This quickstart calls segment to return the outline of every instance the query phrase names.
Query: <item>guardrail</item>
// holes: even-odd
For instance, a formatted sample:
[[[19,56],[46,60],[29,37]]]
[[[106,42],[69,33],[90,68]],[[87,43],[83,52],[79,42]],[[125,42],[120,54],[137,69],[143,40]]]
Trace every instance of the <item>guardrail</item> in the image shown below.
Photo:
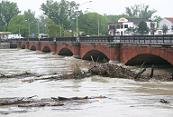
[[[155,36],[151,35],[146,35],[142,36],[137,35],[135,36],[121,36],[120,39],[120,43],[134,44],[138,44],[153,45],[173,45],[173,35],[153,35]]]
[[[82,37],[66,37],[50,38],[39,39],[37,38],[24,38],[20,39],[6,40],[7,41],[52,41],[60,43],[111,43],[134,44],[152,45],[173,45],[173,35],[135,35],[131,36],[102,36]]]

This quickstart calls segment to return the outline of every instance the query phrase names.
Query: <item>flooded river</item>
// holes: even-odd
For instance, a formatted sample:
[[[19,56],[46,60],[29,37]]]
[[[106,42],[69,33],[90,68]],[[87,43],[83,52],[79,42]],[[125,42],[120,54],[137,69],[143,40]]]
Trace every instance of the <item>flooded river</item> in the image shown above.
[[[21,82],[21,79],[17,79],[13,78],[9,79],[0,79],[0,97],[24,97],[36,95],[40,98],[46,98],[62,96],[68,97],[77,96],[99,96],[101,95],[109,97],[105,99],[100,99],[90,100],[89,102],[78,104],[73,103],[60,107],[51,107],[29,108],[19,108],[14,106],[6,107],[0,107],[0,117],[107,117],[169,117],[173,117],[173,82],[137,82],[132,80],[120,79],[114,79],[96,76],[79,80],[70,80],[48,81],[38,81],[30,83],[26,82]],[[62,57],[57,55],[49,54],[27,50],[13,49],[5,49],[0,51],[0,73],[7,74],[12,74],[28,72],[39,74],[44,74],[65,73],[71,71],[71,63],[76,62],[83,62],[82,60],[78,60],[71,57]],[[159,103],[160,99],[164,99],[169,101],[171,103],[167,104]]]

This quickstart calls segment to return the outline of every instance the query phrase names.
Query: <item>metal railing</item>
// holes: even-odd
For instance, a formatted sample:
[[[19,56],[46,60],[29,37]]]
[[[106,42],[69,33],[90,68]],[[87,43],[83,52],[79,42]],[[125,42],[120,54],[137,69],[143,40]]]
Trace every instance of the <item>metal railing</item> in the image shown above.
[[[120,43],[134,44],[138,44],[151,45],[173,45],[173,35],[136,35],[134,36],[121,36],[120,39]]]
[[[134,35],[132,36],[102,36],[82,37],[65,37],[49,38],[40,39],[36,38],[26,38],[18,39],[8,40],[11,41],[51,41],[59,43],[114,43],[129,44],[133,44],[150,45],[173,45],[173,35]]]

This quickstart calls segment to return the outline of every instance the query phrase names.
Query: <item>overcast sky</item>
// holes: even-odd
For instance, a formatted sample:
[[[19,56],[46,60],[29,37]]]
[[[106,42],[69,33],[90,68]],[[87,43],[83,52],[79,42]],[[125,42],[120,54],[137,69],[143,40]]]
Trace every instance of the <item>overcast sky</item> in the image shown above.
[[[150,7],[150,9],[154,9],[157,10],[157,15],[159,15],[162,17],[173,17],[173,0],[91,0],[94,2],[88,3],[86,2],[90,0],[73,0],[80,4],[81,4],[80,10],[81,9],[85,10],[84,11],[88,8],[90,8],[89,11],[95,11],[101,14],[117,14],[117,15],[125,12],[125,7],[137,4],[142,4],[149,5]],[[31,9],[35,12],[37,16],[41,14],[42,13],[40,9],[40,5],[46,1],[47,0],[8,0],[10,1],[17,2],[19,9],[22,11],[29,9]],[[61,0],[57,0],[55,1],[59,1]],[[1,1],[3,0],[0,0]]]

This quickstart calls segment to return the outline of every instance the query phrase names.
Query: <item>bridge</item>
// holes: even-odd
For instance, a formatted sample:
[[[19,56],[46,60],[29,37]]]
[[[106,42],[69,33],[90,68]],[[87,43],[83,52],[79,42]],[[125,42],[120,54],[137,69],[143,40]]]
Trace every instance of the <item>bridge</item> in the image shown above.
[[[40,39],[32,38],[28,38],[13,40],[12,43],[17,43],[17,47],[24,49],[29,49],[34,51],[51,52],[55,54],[66,56],[74,56],[75,58],[79,58],[85,60],[89,60],[107,62],[115,63],[119,62],[123,63],[127,65],[132,65],[145,63],[148,64],[166,64],[173,65],[173,35],[137,35],[133,36],[111,36],[89,37],[66,37],[52,38]]]

